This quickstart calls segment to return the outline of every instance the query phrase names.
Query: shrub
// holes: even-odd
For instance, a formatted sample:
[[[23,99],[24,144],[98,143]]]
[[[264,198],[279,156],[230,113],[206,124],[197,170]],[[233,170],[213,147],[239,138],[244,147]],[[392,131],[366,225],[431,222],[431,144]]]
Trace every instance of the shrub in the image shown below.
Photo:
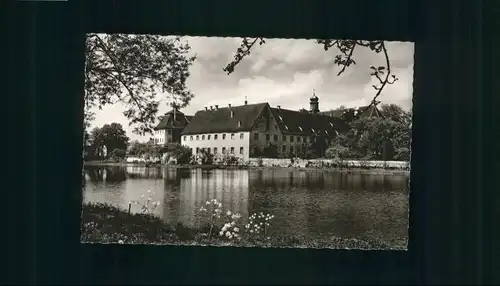
[[[162,151],[167,152],[170,157],[174,158],[177,162],[177,164],[186,164],[190,163],[192,155],[192,152],[190,148],[177,143],[169,143],[164,146]]]

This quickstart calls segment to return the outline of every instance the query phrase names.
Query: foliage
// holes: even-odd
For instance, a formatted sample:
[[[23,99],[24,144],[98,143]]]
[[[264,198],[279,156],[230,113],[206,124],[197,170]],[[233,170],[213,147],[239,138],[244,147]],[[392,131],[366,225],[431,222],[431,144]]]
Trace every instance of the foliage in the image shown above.
[[[274,215],[266,214],[265,214],[261,212],[259,214],[253,213],[249,218],[249,222],[245,226],[245,227],[250,234],[253,234],[258,235],[262,233],[267,239],[268,231],[271,225],[271,221],[274,217]]]
[[[199,232],[208,232],[210,227],[203,227],[199,229],[191,229],[180,224],[168,225],[159,218],[148,214],[130,214],[113,206],[100,203],[83,203],[81,234],[81,242],[132,244],[164,244],[201,245],[207,242],[213,245],[227,245],[254,246],[283,247],[301,247],[343,249],[347,248],[354,249],[391,249],[391,245],[374,237],[350,238],[337,237],[319,238],[314,238],[302,236],[294,236],[278,235],[266,237],[259,235],[243,233],[235,239],[233,235],[231,239],[225,234],[220,237],[220,231],[227,223],[232,224],[232,216],[236,215],[231,213],[231,220],[221,221],[222,225],[218,236],[214,236],[208,242],[206,236]],[[240,234],[240,229],[236,232],[233,227],[226,227],[226,234],[228,229]],[[393,246],[392,249],[404,249],[405,246]]]
[[[209,242],[212,237],[212,233],[216,224],[217,220],[221,219],[222,209],[222,204],[215,199],[213,199],[209,201],[206,201],[205,206],[200,208],[200,212],[207,214],[208,214],[209,218],[209,225],[210,229],[209,230],[208,236]]]
[[[190,161],[192,154],[192,152],[190,148],[186,146],[184,146],[178,143],[167,143],[161,151],[168,152],[169,156],[175,159],[178,165],[179,164],[188,164]]]
[[[202,165],[212,165],[214,162],[214,154],[209,152],[209,150],[204,148],[203,147],[200,151],[199,156]]]
[[[163,146],[155,144],[153,141],[149,141],[144,143],[136,141],[134,142],[133,142],[128,150],[128,154],[129,156],[133,156],[142,157],[147,160],[156,160],[161,157]]]
[[[262,152],[264,157],[269,158],[278,158],[279,154],[278,148],[276,144],[269,144],[269,145],[263,148]]]
[[[386,42],[382,41],[370,41],[348,40],[316,40],[318,44],[323,45],[325,52],[332,48],[337,48],[339,54],[335,55],[333,63],[341,67],[341,69],[337,75],[341,75],[347,67],[357,63],[352,56],[356,47],[362,47],[367,48],[378,54],[383,53],[385,60],[385,65],[376,67],[374,66],[370,66],[370,75],[375,78],[379,83],[372,85],[376,92],[372,100],[373,104],[381,94],[385,86],[393,83],[398,80],[391,70],[390,60],[386,46]],[[250,55],[252,47],[253,48],[257,42],[261,45],[265,44],[265,39],[260,37],[255,38],[243,38],[241,45],[237,50],[233,60],[229,63],[223,69],[227,74],[231,74],[235,68],[245,57]]]
[[[135,200],[128,203],[131,204],[135,204],[140,206],[143,214],[153,214],[155,209],[160,205],[160,201],[152,201],[152,195],[153,197],[155,193],[150,190],[149,191],[148,189],[147,194],[148,198],[143,201]],[[141,194],[141,199],[145,199],[145,194]]]
[[[105,124],[100,128],[96,127],[91,131],[89,141],[91,148],[94,152],[99,152],[103,147],[107,147],[108,158],[112,154],[114,150],[126,150],[128,143],[129,139],[126,135],[126,133],[121,124],[117,123],[112,123],[110,124]]]
[[[126,150],[122,149],[114,149],[109,155],[109,156],[112,160],[119,161],[123,160],[125,158],[126,154]]]
[[[105,35],[92,33],[87,35],[86,42],[85,83],[85,121],[88,122],[93,116],[91,109],[96,107],[100,109],[104,106],[118,102],[123,103],[128,108],[124,113],[131,125],[135,125],[134,132],[141,134],[150,133],[155,122],[159,104],[155,97],[160,94],[172,104],[182,107],[186,106],[194,96],[186,87],[186,81],[189,75],[189,68],[196,57],[188,55],[191,47],[186,43],[182,43],[179,37],[174,38],[155,35],[135,35],[115,34]]]

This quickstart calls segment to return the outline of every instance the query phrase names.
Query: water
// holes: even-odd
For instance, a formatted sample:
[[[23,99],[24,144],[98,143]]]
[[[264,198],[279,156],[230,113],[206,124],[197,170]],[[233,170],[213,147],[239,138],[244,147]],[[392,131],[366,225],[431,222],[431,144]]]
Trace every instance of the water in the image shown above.
[[[274,170],[206,170],[198,169],[150,168],[134,166],[120,167],[89,167],[85,168],[85,185],[83,195],[85,202],[105,202],[127,210],[129,201],[141,200],[141,195],[150,190],[154,193],[153,199],[162,202],[155,210],[155,214],[167,222],[175,224],[179,222],[190,227],[200,227],[203,221],[198,209],[207,201],[214,198],[222,202],[224,209],[239,212],[244,220],[254,212],[268,212],[275,216],[271,232],[287,235],[305,235],[311,237],[324,237],[332,235],[350,237],[374,236],[396,245],[405,245],[408,233],[408,216],[409,208],[408,175],[391,175],[352,173],[343,173],[335,171],[278,169]],[[140,213],[140,206],[133,205],[131,211]]]

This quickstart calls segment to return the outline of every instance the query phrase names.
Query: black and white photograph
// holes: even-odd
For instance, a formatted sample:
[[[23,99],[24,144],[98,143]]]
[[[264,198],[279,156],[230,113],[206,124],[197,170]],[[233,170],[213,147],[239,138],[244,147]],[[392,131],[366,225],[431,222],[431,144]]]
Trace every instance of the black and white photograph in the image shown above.
[[[86,35],[85,60],[85,96],[82,183],[81,243],[178,245],[191,246],[315,248],[322,249],[406,250],[408,245],[414,46],[413,42],[353,39],[294,39],[234,37],[205,37],[92,33]]]

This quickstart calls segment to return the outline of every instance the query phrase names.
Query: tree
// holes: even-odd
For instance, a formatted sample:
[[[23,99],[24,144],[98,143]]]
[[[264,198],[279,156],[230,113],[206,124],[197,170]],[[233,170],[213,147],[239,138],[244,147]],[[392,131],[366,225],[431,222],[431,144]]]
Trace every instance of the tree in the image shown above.
[[[133,132],[139,134],[151,133],[160,102],[155,99],[160,92],[171,105],[175,104],[181,108],[187,105],[194,96],[186,87],[186,81],[189,75],[189,68],[196,56],[189,56],[190,46],[186,43],[181,43],[180,37],[170,38],[154,35],[134,35],[114,34],[110,35],[88,34],[86,41],[85,81],[85,122],[92,120],[93,115],[91,109],[96,107],[100,109],[109,104],[120,102],[126,105],[128,109],[123,113],[129,120],[131,126],[135,126]]]
[[[382,104],[380,110],[384,117],[389,118],[396,122],[402,122],[404,116],[406,115],[404,110],[399,106],[395,104]]]
[[[377,98],[381,95],[382,91],[388,84],[392,84],[398,80],[398,79],[391,69],[390,60],[387,50],[385,41],[370,41],[348,40],[326,40],[323,39],[315,41],[319,44],[323,45],[325,51],[327,51],[331,48],[336,48],[340,52],[334,58],[333,63],[342,67],[337,75],[341,75],[345,70],[348,67],[356,63],[353,57],[353,52],[357,46],[367,48],[376,53],[383,53],[385,58],[385,65],[376,67],[374,66],[370,66],[370,75],[377,79],[378,83],[373,85],[372,86],[376,92],[372,100],[371,104],[376,104]],[[229,63],[223,69],[227,74],[231,74],[235,68],[245,57],[250,55],[252,49],[257,42],[260,45],[265,44],[265,39],[260,37],[256,38],[243,38],[241,45],[237,50],[233,60]]]
[[[95,127],[91,132],[91,143],[94,150],[99,151],[105,146],[106,146],[108,154],[112,154],[114,150],[126,150],[128,143],[129,139],[126,134],[121,124],[117,123],[112,123],[110,124],[106,124],[101,128]]]

